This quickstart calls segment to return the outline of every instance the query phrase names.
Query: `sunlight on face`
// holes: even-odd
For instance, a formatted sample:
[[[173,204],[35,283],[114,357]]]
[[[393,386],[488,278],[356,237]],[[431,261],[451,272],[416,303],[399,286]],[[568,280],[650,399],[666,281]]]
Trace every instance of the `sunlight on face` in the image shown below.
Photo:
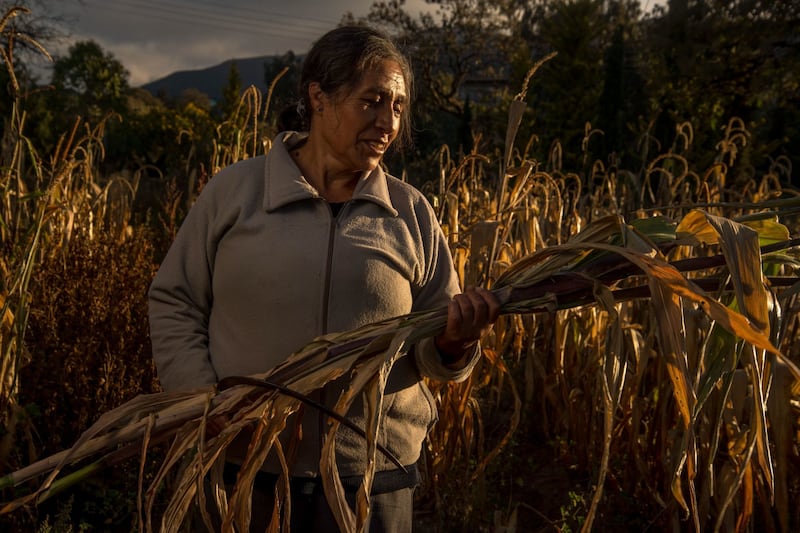
[[[388,148],[398,135],[404,108],[407,103],[407,98],[405,80],[400,66],[395,61],[383,60],[368,70],[350,92],[338,98],[332,99],[332,112],[322,114],[320,125],[322,135],[327,141],[329,152],[347,170],[355,172],[372,170],[377,166]]]

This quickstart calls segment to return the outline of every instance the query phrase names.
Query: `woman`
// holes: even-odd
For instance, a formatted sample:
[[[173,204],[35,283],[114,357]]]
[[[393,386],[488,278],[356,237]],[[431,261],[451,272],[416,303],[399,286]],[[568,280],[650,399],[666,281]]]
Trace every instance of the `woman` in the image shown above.
[[[150,289],[150,319],[154,356],[163,388],[170,390],[202,386],[231,375],[247,375],[266,372],[315,337],[415,311],[448,305],[447,328],[438,336],[418,342],[410,355],[396,362],[387,385],[381,442],[407,466],[407,474],[381,456],[371,498],[370,523],[371,531],[410,531],[413,488],[419,482],[415,467],[425,435],[436,418],[436,406],[420,375],[439,380],[463,380],[469,375],[481,354],[477,342],[499,315],[499,301],[488,291],[474,287],[461,294],[446,241],[429,204],[418,190],[384,173],[379,163],[397,136],[407,136],[412,78],[408,62],[385,35],[364,27],[341,27],[320,38],[307,55],[301,76],[302,105],[307,119],[308,133],[288,131],[278,135],[267,155],[242,161],[220,171],[206,186],[184,222]],[[324,418],[320,413],[304,413],[302,440],[291,464],[293,530],[328,531],[334,523],[317,480]],[[337,434],[337,464],[343,480],[356,481],[366,466],[364,441],[344,427]],[[269,458],[263,466],[266,481],[257,487],[269,502],[278,468]],[[272,506],[254,502],[254,519],[268,520]],[[363,407],[355,405],[346,416],[363,427]],[[233,450],[227,455],[234,471],[244,454]],[[320,399],[328,404],[336,400],[336,390],[324,390]]]

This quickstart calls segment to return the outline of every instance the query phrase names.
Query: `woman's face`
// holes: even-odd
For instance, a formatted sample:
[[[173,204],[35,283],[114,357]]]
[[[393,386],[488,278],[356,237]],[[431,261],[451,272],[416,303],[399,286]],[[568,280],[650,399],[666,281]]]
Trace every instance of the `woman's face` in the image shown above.
[[[357,172],[370,171],[378,165],[385,152],[397,136],[404,107],[407,103],[405,80],[400,66],[395,61],[383,60],[366,72],[353,89],[345,95],[321,96],[322,113],[318,113],[319,120],[315,122],[313,129],[319,128],[319,132],[327,148],[327,155],[333,164],[331,170],[341,172]]]

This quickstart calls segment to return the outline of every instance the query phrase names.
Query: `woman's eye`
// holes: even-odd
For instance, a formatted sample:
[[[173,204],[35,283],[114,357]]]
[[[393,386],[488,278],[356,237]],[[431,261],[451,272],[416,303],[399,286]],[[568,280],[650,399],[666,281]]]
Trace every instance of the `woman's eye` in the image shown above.
[[[377,108],[384,105],[388,102],[383,98],[380,97],[376,98],[362,98],[365,107],[373,108]],[[403,111],[404,107],[403,102],[394,102],[391,104],[392,112],[397,115],[401,115]]]

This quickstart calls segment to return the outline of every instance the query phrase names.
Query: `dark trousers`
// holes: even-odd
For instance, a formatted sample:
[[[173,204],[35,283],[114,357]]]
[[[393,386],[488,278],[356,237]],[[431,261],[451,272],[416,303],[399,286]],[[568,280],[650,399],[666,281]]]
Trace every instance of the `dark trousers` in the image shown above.
[[[390,492],[370,496],[370,509],[369,522],[365,530],[371,533],[409,533],[412,529],[413,499],[414,488],[410,487]],[[293,488],[291,496],[291,531],[295,533],[326,533],[339,531],[321,486],[310,495],[299,493]],[[254,490],[252,521],[250,531],[265,532],[270,520],[273,508],[273,495],[260,492],[257,497]],[[348,505],[355,509],[355,490],[345,489]],[[259,504],[255,504],[258,497]]]
[[[328,504],[321,482],[317,480],[309,480],[294,478],[290,482],[291,494],[291,508],[290,527],[292,533],[336,533],[339,529]],[[412,531],[414,485],[389,491],[370,494],[370,513],[365,530],[371,533],[408,533]],[[274,507],[274,488],[277,481],[277,476],[259,473],[254,484],[252,496],[252,508],[250,532],[265,532],[271,520]],[[345,483],[345,494],[348,505],[354,510],[357,490],[357,484]],[[236,478],[236,469],[226,467],[225,478],[226,487],[230,495]],[[202,521],[194,521],[201,526],[194,531],[202,531]]]

